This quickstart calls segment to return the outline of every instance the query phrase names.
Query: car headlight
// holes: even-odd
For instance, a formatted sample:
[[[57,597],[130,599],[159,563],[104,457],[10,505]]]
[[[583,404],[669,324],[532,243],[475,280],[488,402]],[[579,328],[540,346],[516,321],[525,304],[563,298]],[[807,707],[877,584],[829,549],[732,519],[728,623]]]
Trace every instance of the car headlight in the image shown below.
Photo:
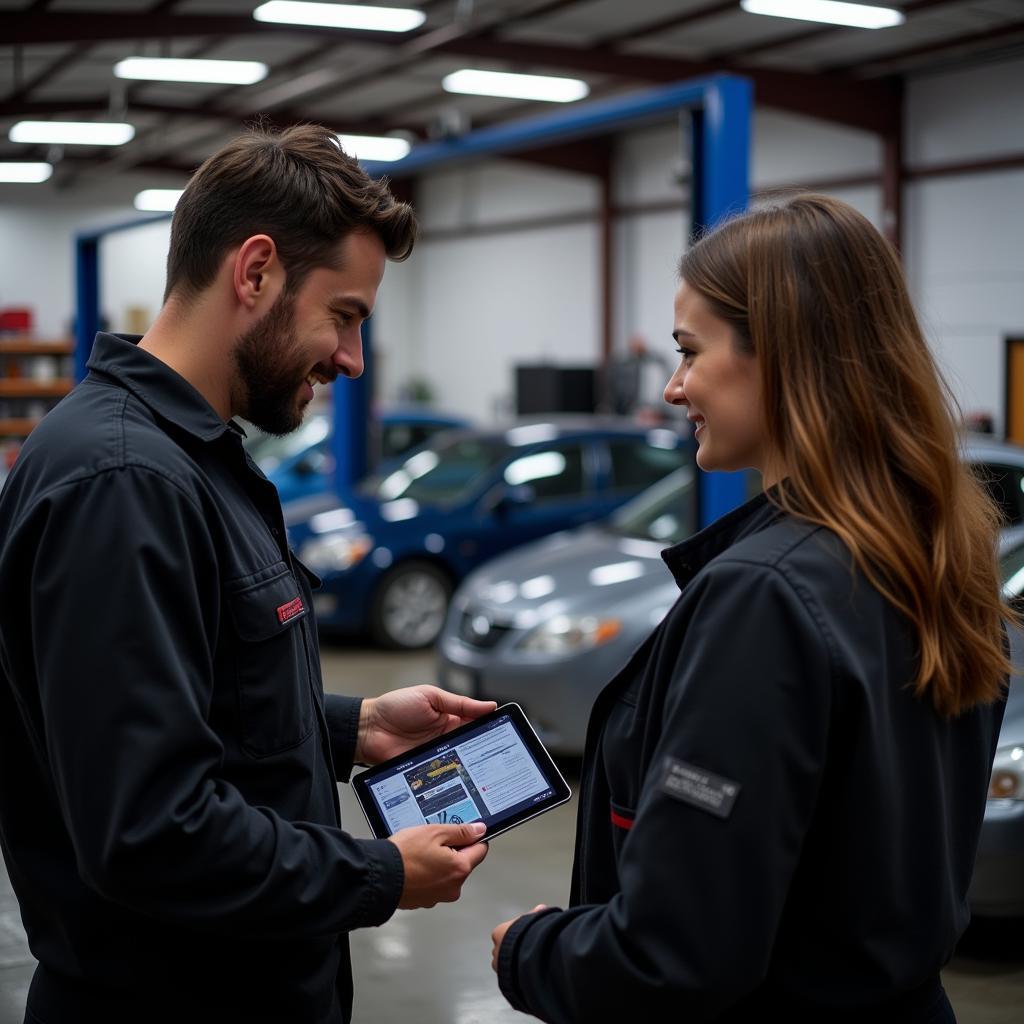
[[[988,795],[988,799],[1013,800],[1024,800],[1024,746],[1014,746],[998,749],[994,759]]]
[[[528,633],[519,644],[521,650],[554,655],[568,655],[601,645],[611,640],[621,632],[622,625],[619,619],[593,616],[575,616],[559,615],[548,620]]]
[[[299,559],[316,573],[345,571],[358,564],[373,549],[373,538],[366,534],[350,534],[338,533],[315,538],[306,542],[299,551]]]

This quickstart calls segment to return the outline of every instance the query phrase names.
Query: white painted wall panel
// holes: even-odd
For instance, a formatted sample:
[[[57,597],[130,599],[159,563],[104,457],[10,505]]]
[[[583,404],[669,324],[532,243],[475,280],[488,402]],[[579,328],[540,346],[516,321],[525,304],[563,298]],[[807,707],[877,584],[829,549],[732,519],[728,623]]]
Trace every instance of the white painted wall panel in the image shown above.
[[[920,181],[907,188],[906,203],[907,234],[906,259],[912,291],[928,337],[965,411],[983,411],[991,414],[1000,430],[1004,420],[1004,340],[1007,335],[1024,333],[1024,253],[1018,240],[1024,236],[1024,170]]]
[[[752,180],[754,189],[791,184],[802,185],[809,181],[877,173],[881,165],[881,145],[873,135],[839,125],[770,109],[760,109],[755,114],[752,156]]]
[[[906,98],[905,158],[911,167],[939,163],[970,160],[1024,151],[1024,60],[1017,60],[920,77],[908,83]]]
[[[170,220],[166,219],[105,236],[100,245],[100,281],[101,309],[115,331],[129,332],[128,313],[130,308],[145,310],[147,315],[146,329],[161,309],[166,278],[166,257],[170,235]]]
[[[80,231],[106,224],[124,221],[138,215],[135,211],[115,206],[82,206],[59,203],[45,205],[28,202],[5,202],[0,205],[0,306],[28,307],[33,310],[36,335],[41,338],[62,338],[68,336],[74,315],[75,236]]]
[[[426,242],[416,255],[419,277],[416,290],[417,337],[404,362],[431,383],[439,405],[487,422],[511,410],[514,364],[548,362],[564,365],[593,364],[598,335],[598,314],[596,289],[597,233],[594,227],[586,225],[503,235],[497,238]]]
[[[579,175],[557,172],[509,161],[493,160],[461,166],[429,175],[417,183],[416,204],[423,230],[461,228],[576,212],[597,211],[599,199],[598,188],[592,180]]]

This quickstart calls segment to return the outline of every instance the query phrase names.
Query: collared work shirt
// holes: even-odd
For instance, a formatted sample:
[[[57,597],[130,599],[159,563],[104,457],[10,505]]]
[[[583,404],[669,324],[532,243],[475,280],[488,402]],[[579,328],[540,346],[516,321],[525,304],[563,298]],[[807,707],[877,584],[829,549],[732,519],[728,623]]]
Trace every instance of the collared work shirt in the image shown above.
[[[126,337],[98,335],[87,379],[45,419],[27,441],[0,500],[0,837],[33,952],[40,962],[28,1006],[42,1021],[185,1019],[340,1022],[351,1017],[351,980],[345,931],[386,921],[397,906],[404,878],[398,849],[387,841],[352,839],[341,828],[335,779],[347,779],[354,755],[360,701],[323,695],[309,577],[288,551],[277,492],[246,457],[238,428],[224,422],[188,382]]]

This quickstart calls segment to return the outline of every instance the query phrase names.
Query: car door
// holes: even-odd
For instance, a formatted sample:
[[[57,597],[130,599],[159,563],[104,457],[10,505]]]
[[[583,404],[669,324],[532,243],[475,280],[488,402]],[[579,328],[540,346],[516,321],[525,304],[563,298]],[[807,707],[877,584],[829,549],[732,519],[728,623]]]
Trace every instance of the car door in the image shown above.
[[[602,475],[598,499],[604,514],[609,514],[625,502],[682,466],[692,461],[675,436],[668,431],[659,430],[640,436],[610,437],[603,447],[605,471]]]
[[[481,561],[515,546],[560,530],[580,525],[600,516],[603,510],[597,496],[595,482],[597,458],[593,442],[579,440],[557,441],[531,446],[507,461],[494,484],[478,504],[476,560]]]

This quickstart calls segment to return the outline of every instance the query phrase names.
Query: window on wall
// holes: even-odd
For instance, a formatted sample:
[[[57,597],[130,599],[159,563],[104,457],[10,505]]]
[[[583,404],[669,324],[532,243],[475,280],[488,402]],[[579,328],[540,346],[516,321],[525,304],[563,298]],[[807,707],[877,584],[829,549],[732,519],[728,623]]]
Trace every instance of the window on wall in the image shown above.
[[[975,471],[991,495],[1002,511],[1005,525],[1009,526],[1024,523],[1024,467],[993,463],[979,463],[974,466]]]
[[[687,459],[685,453],[680,449],[654,446],[641,439],[625,439],[609,441],[609,451],[611,467],[611,488],[616,489],[638,490],[653,484],[684,464]]]
[[[510,463],[504,472],[505,480],[510,486],[530,486],[536,502],[551,501],[581,497],[587,489],[583,463],[583,451],[581,445],[561,445],[528,453]]]

